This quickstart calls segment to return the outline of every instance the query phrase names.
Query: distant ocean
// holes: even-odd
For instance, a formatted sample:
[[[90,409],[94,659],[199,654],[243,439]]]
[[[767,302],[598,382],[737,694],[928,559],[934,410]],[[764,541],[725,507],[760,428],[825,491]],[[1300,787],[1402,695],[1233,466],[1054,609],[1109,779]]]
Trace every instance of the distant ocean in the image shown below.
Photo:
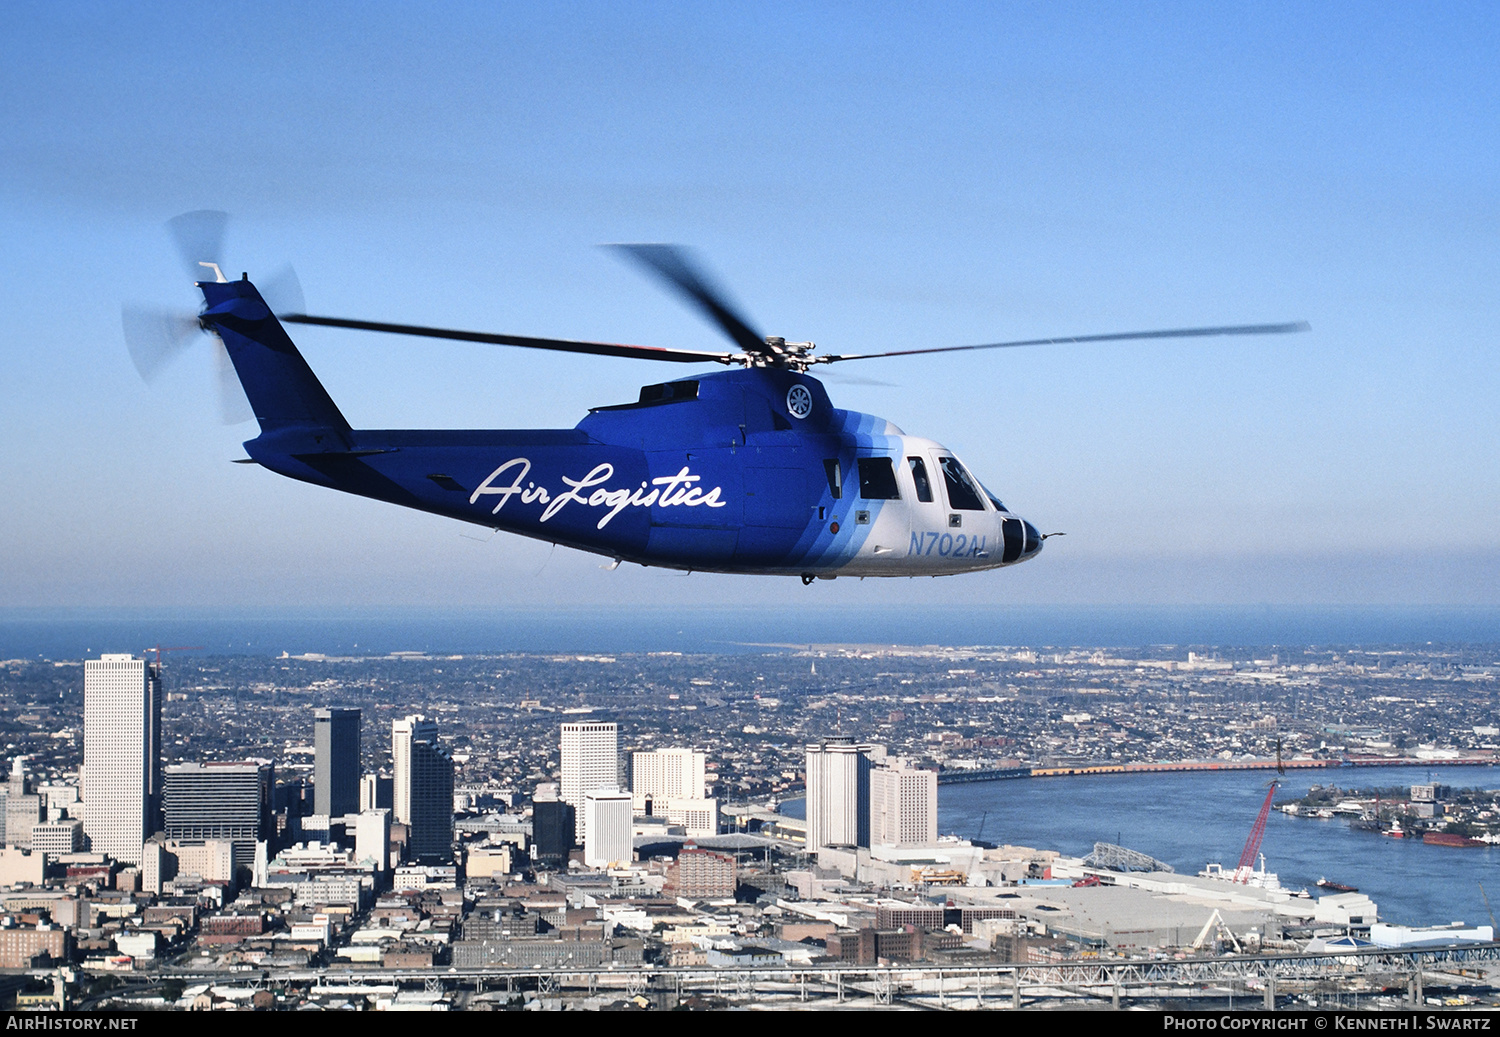
[[[151,645],[201,646],[209,654],[380,654],[415,651],[451,654],[505,652],[756,652],[774,646],[839,643],[970,646],[1135,647],[1154,645],[1244,647],[1458,644],[1500,644],[1500,607],[1240,607],[917,606],[856,608],[667,608],[485,609],[383,608],[328,610],[248,610],[0,609],[0,658],[76,659],[106,651],[138,652]]]

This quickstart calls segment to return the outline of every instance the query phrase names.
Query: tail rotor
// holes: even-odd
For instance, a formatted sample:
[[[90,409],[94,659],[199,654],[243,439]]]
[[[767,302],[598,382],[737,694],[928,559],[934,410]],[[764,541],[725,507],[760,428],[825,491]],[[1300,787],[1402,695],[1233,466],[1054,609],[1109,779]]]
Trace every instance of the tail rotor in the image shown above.
[[[141,379],[149,384],[193,345],[199,334],[208,334],[213,340],[220,415],[224,424],[241,424],[254,416],[223,342],[200,322],[200,310],[131,304],[122,305],[122,329],[127,348]],[[229,280],[222,268],[228,214],[215,210],[199,210],[176,216],[164,225],[186,272],[192,282]],[[273,313],[301,313],[305,308],[300,282],[293,268],[287,264],[266,280],[260,291]]]

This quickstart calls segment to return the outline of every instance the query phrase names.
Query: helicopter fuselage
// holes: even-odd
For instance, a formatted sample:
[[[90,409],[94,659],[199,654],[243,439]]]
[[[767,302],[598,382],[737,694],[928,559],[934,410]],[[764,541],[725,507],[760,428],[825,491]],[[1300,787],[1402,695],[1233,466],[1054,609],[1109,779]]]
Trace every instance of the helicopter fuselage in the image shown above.
[[[701,571],[817,577],[950,575],[1014,564],[1036,555],[1043,539],[977,482],[952,453],[933,441],[910,436],[883,419],[833,407],[821,382],[803,372],[759,367],[722,371],[646,386],[635,403],[594,408],[575,428],[548,430],[358,430],[349,428],[279,324],[247,282],[203,283],[209,307],[203,318],[223,339],[263,430],[245,445],[252,461],[291,478],[642,565]]]

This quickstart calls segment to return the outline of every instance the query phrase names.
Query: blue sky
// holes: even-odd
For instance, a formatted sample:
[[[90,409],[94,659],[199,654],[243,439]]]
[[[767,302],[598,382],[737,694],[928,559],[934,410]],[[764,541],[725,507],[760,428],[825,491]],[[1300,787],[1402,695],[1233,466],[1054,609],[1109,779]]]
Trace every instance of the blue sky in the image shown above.
[[[1500,15],[1482,4],[468,5],[68,5],[8,3],[0,11],[0,303],[8,318],[0,410],[0,603],[11,605],[746,603],[1500,603],[1497,270]],[[1308,319],[1313,333],[1274,339],[1078,346],[877,362],[847,373],[888,385],[828,381],[835,401],[948,444],[1021,515],[1067,534],[1025,567],[952,579],[820,583],[598,569],[599,559],[434,518],[293,483],[233,460],[255,427],[218,424],[210,352],[199,348],[148,387],[138,379],[120,339],[121,302],[194,305],[162,223],[197,207],[231,211],[230,266],[256,277],[293,262],[313,313],[696,348],[719,348],[706,324],[596,245],[617,240],[692,244],[766,331],[850,352],[1156,327]],[[373,427],[563,427],[661,377],[649,364],[301,329],[294,336],[353,423]]]

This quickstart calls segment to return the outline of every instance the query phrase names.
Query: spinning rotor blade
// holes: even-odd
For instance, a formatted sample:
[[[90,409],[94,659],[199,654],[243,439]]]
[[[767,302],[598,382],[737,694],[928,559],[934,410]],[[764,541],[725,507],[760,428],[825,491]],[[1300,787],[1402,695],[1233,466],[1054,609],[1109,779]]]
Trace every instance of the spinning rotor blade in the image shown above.
[[[215,340],[214,347],[220,421],[227,426],[244,423],[255,416],[227,350],[221,341]]]
[[[284,322],[371,331],[586,354],[685,363],[733,363],[733,354],[679,350],[660,347],[529,337],[336,318],[293,313],[280,316]]]
[[[764,337],[752,328],[730,305],[723,291],[692,260],[686,251],[676,246],[660,244],[616,244],[608,247],[629,257],[672,286],[719,326],[739,348],[752,355],[771,354]]]
[[[157,308],[146,308],[127,305],[122,308],[122,325],[125,339],[132,361],[144,381],[151,382],[168,363],[181,354],[191,343],[194,335],[201,330],[197,315],[187,311]]]
[[[306,306],[301,285],[293,266],[286,265],[257,285],[263,300],[274,314],[300,314],[305,310]]]
[[[1088,335],[1003,342],[986,344],[891,351],[869,354],[830,355],[813,358],[814,363],[831,363],[849,360],[1045,345],[1135,340],[1292,333],[1310,331],[1310,324],[1304,321],[1287,323],[1162,330]]]
[[[199,264],[206,263],[220,264],[221,260],[223,241],[228,219],[227,213],[214,210],[200,210],[182,214],[168,221],[167,227],[183,263],[193,281],[212,279],[212,271]]]

